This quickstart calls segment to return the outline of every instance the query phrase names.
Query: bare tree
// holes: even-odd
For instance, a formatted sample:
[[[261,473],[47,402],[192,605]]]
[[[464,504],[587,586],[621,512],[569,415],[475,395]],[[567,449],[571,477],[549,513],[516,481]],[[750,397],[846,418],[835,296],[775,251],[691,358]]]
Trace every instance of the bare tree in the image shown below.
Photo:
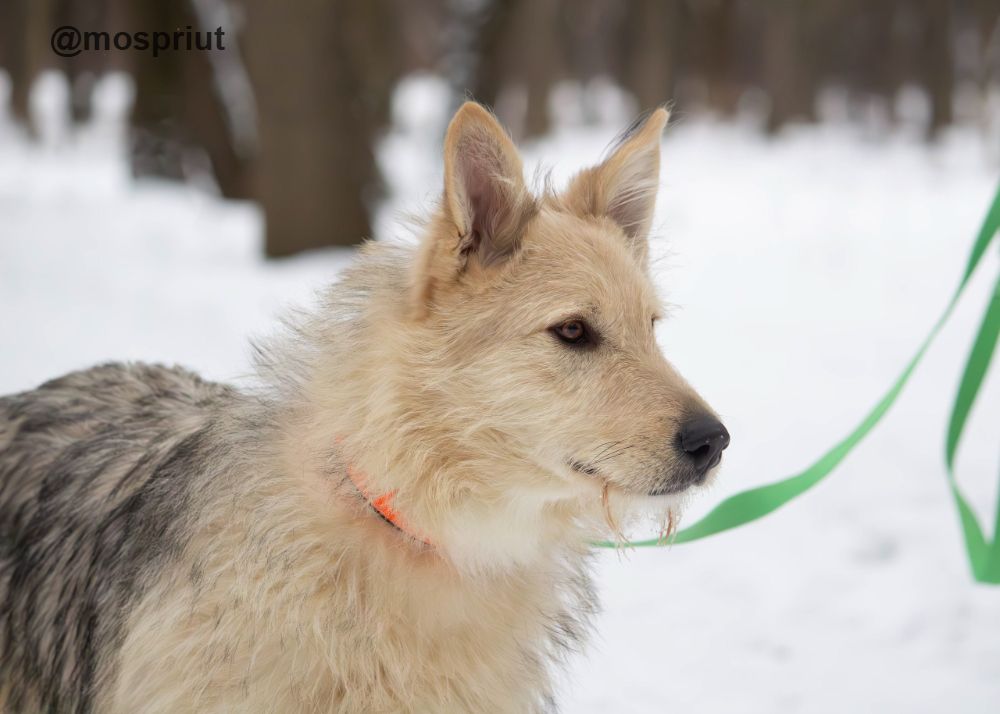
[[[304,0],[294,12],[269,0],[246,0],[247,22],[245,37],[247,64],[257,100],[259,146],[257,195],[266,216],[266,253],[275,257],[327,245],[352,245],[371,235],[369,211],[380,190],[379,176],[373,154],[373,140],[387,119],[389,93],[397,71],[394,48],[398,47],[392,12],[386,2],[353,3],[348,0]]]

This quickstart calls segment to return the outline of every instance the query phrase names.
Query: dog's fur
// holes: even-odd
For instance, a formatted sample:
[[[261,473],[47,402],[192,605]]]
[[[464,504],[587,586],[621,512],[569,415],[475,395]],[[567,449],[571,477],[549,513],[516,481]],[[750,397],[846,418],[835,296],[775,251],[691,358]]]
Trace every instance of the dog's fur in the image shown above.
[[[661,311],[648,276],[646,244],[658,182],[660,135],[668,116],[660,109],[630,130],[602,164],[579,174],[564,193],[535,196],[525,186],[517,151],[489,113],[470,102],[457,112],[445,140],[445,194],[418,247],[370,243],[313,315],[299,319],[286,337],[259,351],[264,388],[239,392],[172,367],[112,364],[77,372],[0,401],[0,705],[7,712],[526,712],[553,709],[552,666],[582,642],[596,605],[587,569],[588,540],[612,534],[644,504],[665,517],[677,509],[691,479],[676,455],[677,428],[687,414],[708,408],[665,361],[655,343],[652,323]],[[348,476],[348,467],[363,476],[371,493],[395,492],[394,507],[404,514],[409,534],[380,519]],[[595,331],[588,346],[563,345],[551,328],[570,319],[585,320]]]

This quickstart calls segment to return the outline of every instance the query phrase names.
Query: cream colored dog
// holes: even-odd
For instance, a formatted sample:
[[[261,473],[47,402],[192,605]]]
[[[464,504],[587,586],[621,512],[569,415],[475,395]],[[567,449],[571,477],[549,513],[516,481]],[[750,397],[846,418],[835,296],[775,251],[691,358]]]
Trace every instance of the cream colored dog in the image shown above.
[[[314,315],[301,319],[288,336],[261,350],[259,363],[268,387],[252,393],[208,383],[178,368],[109,364],[58,379],[29,392],[0,399],[0,603],[0,692],[8,711],[139,712],[527,712],[553,709],[552,670],[566,652],[581,645],[596,605],[586,566],[591,539],[618,534],[620,525],[644,510],[670,521],[688,492],[712,476],[730,437],[710,410],[661,355],[652,329],[661,309],[648,275],[647,242],[658,184],[660,137],[668,115],[659,109],[627,133],[604,162],[577,175],[564,192],[531,195],[514,145],[487,110],[467,102],[446,132],[444,195],[418,247],[370,243]]]

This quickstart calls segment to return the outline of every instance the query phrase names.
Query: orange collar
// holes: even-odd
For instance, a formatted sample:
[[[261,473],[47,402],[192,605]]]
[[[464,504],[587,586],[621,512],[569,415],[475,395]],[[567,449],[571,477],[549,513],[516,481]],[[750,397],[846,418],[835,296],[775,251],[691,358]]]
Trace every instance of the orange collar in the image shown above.
[[[405,520],[392,504],[397,492],[394,490],[372,497],[366,486],[366,478],[352,466],[347,465],[347,475],[357,490],[375,512],[385,521],[410,538],[432,547],[430,540],[409,527]]]

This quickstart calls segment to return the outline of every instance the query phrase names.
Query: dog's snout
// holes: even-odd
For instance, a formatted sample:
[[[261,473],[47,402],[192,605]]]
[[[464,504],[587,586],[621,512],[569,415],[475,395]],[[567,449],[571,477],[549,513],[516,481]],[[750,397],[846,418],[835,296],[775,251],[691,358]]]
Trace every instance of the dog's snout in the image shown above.
[[[730,436],[724,425],[715,416],[701,415],[688,420],[682,427],[679,434],[680,449],[689,457],[694,468],[699,477],[704,477],[707,472],[721,461],[722,451],[726,449],[730,442]]]

